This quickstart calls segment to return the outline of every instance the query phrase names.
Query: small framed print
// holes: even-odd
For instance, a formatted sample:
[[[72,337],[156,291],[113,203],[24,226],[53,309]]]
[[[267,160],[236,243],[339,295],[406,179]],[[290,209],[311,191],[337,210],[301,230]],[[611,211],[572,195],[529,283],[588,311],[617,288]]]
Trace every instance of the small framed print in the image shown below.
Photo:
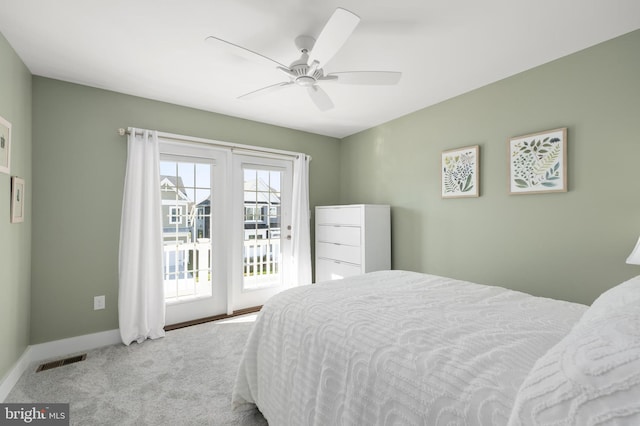
[[[442,152],[441,161],[441,194],[442,198],[479,197],[479,146],[476,145]]]
[[[10,174],[11,146],[11,123],[10,123],[2,117],[0,117],[0,173]]]
[[[509,194],[530,194],[556,192],[567,192],[567,173],[566,169],[567,159],[566,149],[567,143],[567,127],[511,138],[508,143],[509,173]]]
[[[24,221],[25,205],[25,181],[21,178],[13,176],[11,180],[11,223],[20,223]]]

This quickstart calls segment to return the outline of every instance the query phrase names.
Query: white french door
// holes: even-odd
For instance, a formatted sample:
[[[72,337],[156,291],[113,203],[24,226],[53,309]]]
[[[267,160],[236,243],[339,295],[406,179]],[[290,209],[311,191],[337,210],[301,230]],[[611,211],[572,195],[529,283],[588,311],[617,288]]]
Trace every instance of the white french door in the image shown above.
[[[224,313],[227,309],[227,284],[228,278],[227,263],[227,223],[225,207],[228,203],[228,173],[229,153],[222,150],[170,144],[161,144],[160,174],[162,199],[164,288],[166,312],[166,324],[172,324]]]
[[[242,254],[233,258],[232,269],[241,273],[234,273],[230,297],[233,308],[238,309],[262,305],[271,296],[290,286],[291,250],[291,230],[292,161],[241,155],[235,155],[233,159],[234,184],[233,189],[234,198],[233,211],[234,247],[233,252]]]
[[[162,201],[164,260],[164,287],[167,325],[228,313],[240,309],[262,305],[270,297],[288,287],[291,264],[291,242],[290,237],[292,182],[292,160],[235,154],[229,150],[201,145],[161,142],[160,172]]]

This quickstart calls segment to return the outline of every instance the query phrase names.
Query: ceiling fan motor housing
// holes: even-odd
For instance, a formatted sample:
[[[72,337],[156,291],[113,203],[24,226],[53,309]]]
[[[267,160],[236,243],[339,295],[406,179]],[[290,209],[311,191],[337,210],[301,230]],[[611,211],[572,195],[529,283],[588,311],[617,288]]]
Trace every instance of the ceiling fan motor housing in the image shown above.
[[[290,65],[290,70],[294,80],[298,85],[307,87],[313,85],[318,79],[323,77],[324,74],[322,68],[312,67],[308,65],[309,56],[307,52],[303,50],[301,57]],[[296,40],[300,39],[300,35]]]
[[[306,87],[314,85],[316,81],[316,79],[310,76],[304,75],[296,78],[295,81],[298,85]]]

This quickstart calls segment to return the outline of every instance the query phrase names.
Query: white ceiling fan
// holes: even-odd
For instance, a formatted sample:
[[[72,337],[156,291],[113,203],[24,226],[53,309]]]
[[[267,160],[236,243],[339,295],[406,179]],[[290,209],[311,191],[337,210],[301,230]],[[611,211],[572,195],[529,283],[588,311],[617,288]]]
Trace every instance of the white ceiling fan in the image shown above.
[[[287,66],[275,60],[225,40],[212,36],[206,38],[207,42],[222,44],[227,48],[248,59],[255,60],[274,66],[288,77],[288,81],[276,83],[242,95],[237,99],[250,99],[257,96],[295,86],[306,88],[308,94],[315,105],[322,111],[330,110],[335,106],[328,95],[319,85],[328,82],[335,82],[345,84],[372,85],[393,85],[398,83],[402,73],[390,71],[358,71],[325,73],[323,69],[345,43],[360,21],[359,17],[353,13],[341,8],[337,8],[323,28],[316,40],[312,36],[302,35],[297,37],[294,42],[301,53],[301,57]]]

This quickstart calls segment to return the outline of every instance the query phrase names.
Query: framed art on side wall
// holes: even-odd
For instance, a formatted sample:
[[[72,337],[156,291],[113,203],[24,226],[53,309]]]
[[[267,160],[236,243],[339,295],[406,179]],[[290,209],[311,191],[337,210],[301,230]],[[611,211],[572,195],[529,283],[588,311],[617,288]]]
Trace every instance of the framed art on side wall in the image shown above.
[[[25,183],[24,179],[14,176],[13,176],[11,180],[11,223],[20,223],[24,221],[25,205]]]
[[[11,123],[10,123],[2,117],[0,117],[0,173],[10,174],[10,162],[11,158],[10,154],[11,142]]]
[[[479,197],[479,146],[476,145],[442,152],[441,161],[441,194],[442,198]]]
[[[542,132],[511,138],[508,142],[509,176],[509,194],[527,194],[557,192],[567,192],[567,127]]]

